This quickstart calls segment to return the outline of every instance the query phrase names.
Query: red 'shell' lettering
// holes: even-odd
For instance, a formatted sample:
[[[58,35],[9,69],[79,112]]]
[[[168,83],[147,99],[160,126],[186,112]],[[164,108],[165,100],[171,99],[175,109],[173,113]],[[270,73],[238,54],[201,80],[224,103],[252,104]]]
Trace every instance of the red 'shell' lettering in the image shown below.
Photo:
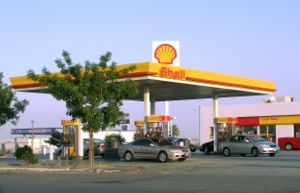
[[[162,67],[160,72],[160,76],[162,77],[176,79],[181,79],[181,80],[185,79],[185,71],[183,70],[171,70],[171,69],[166,67]]]

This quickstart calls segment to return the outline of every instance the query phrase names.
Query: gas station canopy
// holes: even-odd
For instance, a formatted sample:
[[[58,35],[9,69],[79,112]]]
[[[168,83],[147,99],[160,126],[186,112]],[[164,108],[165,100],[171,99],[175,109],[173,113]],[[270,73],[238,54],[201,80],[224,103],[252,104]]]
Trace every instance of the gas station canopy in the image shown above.
[[[121,69],[133,65],[137,68],[128,74],[121,75],[120,80],[127,78],[137,81],[139,85],[139,94],[130,100],[144,101],[144,91],[146,88],[150,90],[151,96],[155,98],[155,101],[178,100],[211,98],[216,95],[220,97],[247,96],[271,94],[276,91],[275,84],[274,82],[244,77],[199,70],[181,67],[172,65],[148,62],[138,63],[119,65],[118,64],[117,69]],[[11,87],[17,91],[26,92],[41,92],[41,87],[40,83],[32,81],[25,76],[21,76],[17,77],[11,77]]]
[[[139,94],[134,98],[129,98],[132,100],[144,101],[144,115],[145,127],[144,131],[149,131],[155,129],[148,120],[150,115],[155,115],[155,102],[160,101],[213,98],[213,114],[215,119],[218,118],[218,98],[223,97],[246,96],[261,95],[270,94],[276,91],[275,84],[274,82],[218,73],[181,67],[168,64],[146,62],[138,63],[119,65],[117,67],[117,71],[132,65],[136,67],[134,71],[127,74],[120,74],[119,81],[129,78],[137,82],[139,86]],[[30,80],[25,76],[11,77],[11,87],[17,91],[26,92],[47,92],[47,90],[42,91],[41,83]],[[218,134],[217,124],[215,121],[214,134],[214,151],[217,152]],[[164,137],[168,137],[170,132],[168,126],[161,126]],[[168,103],[165,103],[165,115],[169,115],[168,108]],[[162,121],[161,125],[166,125]],[[78,152],[82,152],[80,149]]]

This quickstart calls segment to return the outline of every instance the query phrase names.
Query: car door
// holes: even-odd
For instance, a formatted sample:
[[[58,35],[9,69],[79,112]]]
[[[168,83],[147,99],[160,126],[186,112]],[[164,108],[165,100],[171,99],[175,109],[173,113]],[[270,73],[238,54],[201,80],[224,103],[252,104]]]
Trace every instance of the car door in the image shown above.
[[[153,141],[146,139],[144,139],[140,148],[141,148],[141,155],[144,159],[145,158],[151,159],[156,158],[156,147],[153,142]]]
[[[135,158],[141,158],[143,155],[142,145],[143,143],[143,139],[140,139],[135,141],[131,144],[130,148],[133,152]]]
[[[137,158],[147,158],[151,157],[149,155],[149,148],[151,141],[147,139],[140,139],[136,141],[132,144],[132,149],[134,153],[134,157]]]
[[[233,136],[229,139],[228,146],[229,148],[231,153],[236,153],[237,151],[238,136]]]
[[[241,135],[242,136],[238,136],[238,142],[236,148],[236,153],[245,154],[246,154],[250,153],[251,149],[251,145],[252,146],[250,142],[250,140],[247,136]]]

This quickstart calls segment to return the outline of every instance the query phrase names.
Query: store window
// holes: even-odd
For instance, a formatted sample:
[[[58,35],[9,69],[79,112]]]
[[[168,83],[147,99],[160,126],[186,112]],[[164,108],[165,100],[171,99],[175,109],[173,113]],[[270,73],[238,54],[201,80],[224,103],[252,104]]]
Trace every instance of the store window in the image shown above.
[[[275,142],[276,140],[276,125],[261,125],[260,128],[260,136],[268,140],[268,141],[272,141]]]
[[[257,126],[242,126],[242,132],[246,134],[251,135],[257,134]]]
[[[295,124],[294,127],[294,137],[300,137],[300,124]]]

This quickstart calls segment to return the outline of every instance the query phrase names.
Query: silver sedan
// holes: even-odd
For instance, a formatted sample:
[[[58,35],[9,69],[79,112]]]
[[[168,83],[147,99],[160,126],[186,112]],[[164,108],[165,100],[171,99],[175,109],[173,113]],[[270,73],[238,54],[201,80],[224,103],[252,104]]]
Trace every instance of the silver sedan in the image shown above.
[[[229,156],[232,154],[239,154],[243,155],[247,154],[251,154],[255,157],[256,157],[260,154],[268,154],[269,156],[273,156],[277,153],[279,152],[279,147],[276,143],[268,141],[267,140],[263,138],[258,136],[238,135],[234,135],[226,142],[221,142],[218,147],[218,151],[223,153],[224,156]]]
[[[176,160],[183,161],[187,158],[191,156],[191,152],[188,148],[174,145],[168,145],[160,146],[149,139],[137,139],[131,143],[123,145],[119,147],[118,152],[119,156],[127,161],[131,161],[134,159],[156,159],[161,162],[166,162],[169,160]]]

